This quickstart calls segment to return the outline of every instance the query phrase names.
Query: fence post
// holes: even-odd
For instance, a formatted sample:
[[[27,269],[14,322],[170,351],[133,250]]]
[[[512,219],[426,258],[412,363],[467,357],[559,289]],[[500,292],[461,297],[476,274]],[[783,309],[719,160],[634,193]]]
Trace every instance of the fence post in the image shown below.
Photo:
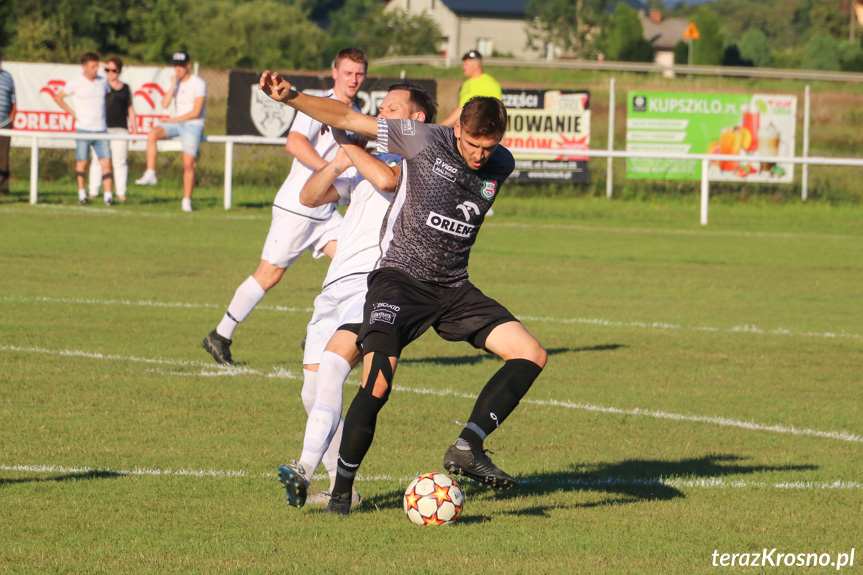
[[[224,185],[224,210],[230,210],[232,205],[232,176],[233,154],[233,142],[228,140],[225,144],[225,162]]]
[[[32,135],[31,152],[30,190],[30,204],[35,205],[38,200],[38,185],[39,163],[39,153],[38,136]]]
[[[809,134],[810,112],[810,86],[806,85],[805,89],[804,108],[804,124],[803,147],[803,156],[804,158],[808,157],[809,147]],[[808,163],[803,163],[802,168],[802,180],[801,197],[803,201],[806,201],[808,196]]]
[[[608,131],[608,150],[612,153],[614,146],[614,133],[615,111],[615,78],[612,77],[610,81],[609,110]],[[612,199],[613,179],[613,159],[610,155],[607,159],[607,187],[606,194],[608,199]]]
[[[708,223],[708,210],[709,188],[708,176],[709,160],[703,159],[701,167],[701,207],[700,224],[705,227]]]

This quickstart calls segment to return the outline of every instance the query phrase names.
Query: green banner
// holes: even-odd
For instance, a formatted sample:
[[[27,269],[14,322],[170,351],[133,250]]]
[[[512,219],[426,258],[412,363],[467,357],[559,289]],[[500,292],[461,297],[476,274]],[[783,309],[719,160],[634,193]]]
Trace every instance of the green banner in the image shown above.
[[[629,91],[627,107],[627,151],[670,153],[726,154],[740,156],[733,161],[711,161],[708,176],[712,181],[744,181],[778,183],[793,183],[793,163],[758,161],[758,157],[791,157],[794,153],[796,118],[796,97],[787,95],[682,93]],[[627,162],[627,177],[642,179],[686,179],[697,180],[701,178],[701,161],[630,158]]]

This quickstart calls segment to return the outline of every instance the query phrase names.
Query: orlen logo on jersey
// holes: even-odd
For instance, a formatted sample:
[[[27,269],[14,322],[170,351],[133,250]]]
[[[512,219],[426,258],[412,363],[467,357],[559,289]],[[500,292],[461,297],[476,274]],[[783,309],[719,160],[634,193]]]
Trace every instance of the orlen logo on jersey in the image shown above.
[[[426,225],[443,232],[463,238],[470,238],[476,227],[476,226],[443,216],[434,212],[430,212],[427,220]]]
[[[458,168],[451,166],[439,158],[436,158],[432,171],[436,174],[452,182],[456,182],[456,175],[458,171]]]
[[[146,83],[134,92],[133,97],[144,101],[152,113],[146,114],[136,113],[139,133],[148,133],[158,125],[158,119],[170,117],[164,114],[157,114],[157,104],[160,108],[162,99],[165,95],[165,91],[157,83]]]

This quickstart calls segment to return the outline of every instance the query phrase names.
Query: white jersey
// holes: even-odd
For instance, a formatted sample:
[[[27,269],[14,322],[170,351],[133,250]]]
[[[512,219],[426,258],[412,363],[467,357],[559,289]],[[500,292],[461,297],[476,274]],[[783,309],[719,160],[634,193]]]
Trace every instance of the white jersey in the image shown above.
[[[290,172],[277,194],[274,201],[274,206],[299,215],[322,221],[327,219],[333,212],[334,206],[329,204],[315,208],[306,207],[300,201],[299,197],[302,187],[315,171],[294,158]],[[290,128],[290,132],[296,132],[305,136],[320,157],[329,162],[335,158],[338,148],[330,130],[321,135],[322,124],[303,113],[298,112]],[[321,95],[332,99],[337,99],[332,90],[328,90]],[[361,111],[354,105],[354,109]]]
[[[345,214],[339,234],[337,248],[324,282],[325,287],[345,277],[360,274],[367,274],[374,270],[377,261],[380,257],[380,234],[382,222],[393,198],[394,193],[383,193],[377,190],[354,169],[350,168],[343,176],[335,180],[333,186],[337,189],[342,200],[340,204],[350,203],[350,207]],[[392,154],[375,154],[376,158],[391,166],[400,165],[402,157]]]
[[[82,75],[71,80],[64,86],[63,91],[73,97],[73,106],[77,119],[75,125],[76,129],[97,132],[107,131],[105,107],[105,98],[110,89],[108,82],[104,77],[98,76],[92,81]]]
[[[200,97],[206,97],[207,93],[207,85],[199,76],[189,76],[186,81],[180,82],[175,87],[174,93],[175,113],[175,117],[183,116],[193,111],[196,99]],[[206,107],[206,100],[198,118],[186,121],[186,123],[203,126]]]

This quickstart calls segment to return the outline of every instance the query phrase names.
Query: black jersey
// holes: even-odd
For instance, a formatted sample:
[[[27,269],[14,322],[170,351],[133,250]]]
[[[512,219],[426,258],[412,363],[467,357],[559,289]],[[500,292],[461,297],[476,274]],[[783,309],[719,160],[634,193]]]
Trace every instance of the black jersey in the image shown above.
[[[481,170],[471,170],[459,153],[452,128],[409,120],[388,120],[378,119],[378,151],[398,154],[404,157],[399,186],[381,231],[382,258],[379,266],[397,268],[424,282],[451,287],[459,286],[468,280],[468,258],[480,227],[502,184],[514,169],[514,159],[508,150],[499,145]]]

